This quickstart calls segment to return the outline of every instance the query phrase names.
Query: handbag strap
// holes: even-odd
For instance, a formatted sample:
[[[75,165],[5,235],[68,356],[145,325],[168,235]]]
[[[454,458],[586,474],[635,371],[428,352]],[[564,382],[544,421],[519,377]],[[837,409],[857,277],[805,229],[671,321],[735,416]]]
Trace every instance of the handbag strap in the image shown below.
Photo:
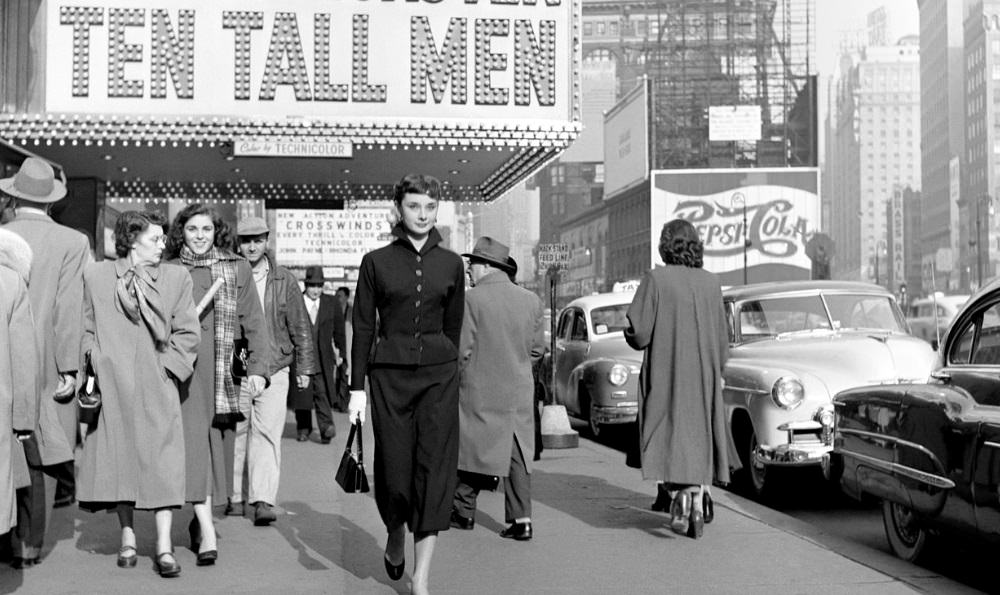
[[[346,453],[351,453],[357,428],[356,424],[352,424],[350,430],[348,438],[345,449]]]
[[[362,436],[361,425],[360,421],[354,421],[356,422],[352,425],[351,432],[352,437],[356,433],[357,437],[358,453],[358,459],[359,463],[363,464],[364,457],[363,456],[363,445]]]

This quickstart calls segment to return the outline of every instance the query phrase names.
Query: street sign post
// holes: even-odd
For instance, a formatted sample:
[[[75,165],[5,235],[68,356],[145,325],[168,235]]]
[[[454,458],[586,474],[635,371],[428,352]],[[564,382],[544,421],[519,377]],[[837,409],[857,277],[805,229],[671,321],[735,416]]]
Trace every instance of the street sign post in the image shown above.
[[[541,418],[541,431],[544,448],[573,448],[578,446],[578,433],[571,429],[565,407],[554,403],[555,380],[557,287],[560,271],[568,269],[571,253],[568,243],[545,243],[538,246],[538,270],[545,270],[549,281],[550,333],[550,368],[549,389]]]

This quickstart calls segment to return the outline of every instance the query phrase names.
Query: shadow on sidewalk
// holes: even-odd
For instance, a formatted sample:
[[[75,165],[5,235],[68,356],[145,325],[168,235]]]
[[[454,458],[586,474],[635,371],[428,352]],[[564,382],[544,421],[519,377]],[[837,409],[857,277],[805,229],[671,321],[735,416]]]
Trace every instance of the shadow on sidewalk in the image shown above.
[[[341,568],[361,580],[371,578],[401,593],[409,593],[408,578],[391,582],[386,575],[383,563],[384,545],[361,527],[342,515],[321,513],[303,502],[282,502],[282,507],[289,512],[286,522],[274,525],[281,535],[298,554],[299,565],[308,570],[324,570],[339,561]],[[412,561],[408,561],[408,566],[412,566]]]
[[[611,484],[599,477],[548,472],[535,468],[532,473],[532,500],[558,510],[596,528],[621,529],[638,529],[657,537],[672,538],[680,537],[669,530],[669,515],[654,512],[649,509],[655,498],[653,494],[640,493]]]

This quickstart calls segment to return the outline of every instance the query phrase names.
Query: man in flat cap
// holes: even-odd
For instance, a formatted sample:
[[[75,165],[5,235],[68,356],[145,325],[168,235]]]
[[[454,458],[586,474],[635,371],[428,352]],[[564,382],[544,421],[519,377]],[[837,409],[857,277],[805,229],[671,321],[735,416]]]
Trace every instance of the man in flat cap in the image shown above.
[[[544,348],[542,304],[538,296],[510,281],[509,248],[485,235],[478,240],[472,252],[462,255],[469,259],[469,274],[474,287],[465,293],[465,310],[459,348],[460,381],[459,398],[460,433],[459,482],[454,498],[451,525],[462,530],[474,528],[477,496],[481,487],[493,487],[479,480],[484,477],[505,477],[505,517],[509,526],[500,533],[501,537],[523,541],[532,539],[530,486],[530,463],[534,449],[534,386],[531,363],[541,358]]]
[[[83,269],[91,260],[89,241],[84,234],[55,222],[49,215],[50,208],[67,194],[65,185],[56,179],[52,166],[42,158],[28,157],[15,176],[0,180],[0,190],[13,205],[14,217],[4,228],[21,236],[30,246],[33,256],[28,282],[28,291],[35,324],[36,343],[40,358],[38,374],[39,398],[38,427],[34,436],[23,443],[30,470],[31,486],[18,491],[18,524],[12,542],[15,566],[26,567],[38,563],[47,523],[54,502],[57,483],[65,487],[67,504],[73,497],[73,452],[77,439],[77,424],[74,392],[82,331]]]
[[[295,412],[298,442],[307,441],[312,431],[312,410],[315,408],[321,443],[328,444],[336,434],[332,411],[333,405],[338,401],[338,368],[344,364],[346,349],[343,311],[337,298],[323,293],[326,280],[322,266],[311,266],[306,269],[304,299],[311,324],[314,346],[318,361],[318,369],[309,386],[305,388],[290,386],[288,396],[288,404]],[[294,362],[291,367],[292,376],[298,375]],[[342,378],[347,379],[346,372]]]
[[[294,362],[296,370],[295,383],[300,388],[308,387],[311,375],[317,371],[310,320],[294,273],[276,264],[268,253],[268,226],[261,217],[248,217],[239,221],[237,228],[241,253],[251,264],[255,283],[261,300],[270,339],[270,352],[272,359],[268,367],[270,385],[256,398],[244,391],[240,398],[248,420],[237,423],[233,491],[226,513],[232,515],[249,514],[243,503],[248,502],[253,506],[254,525],[265,526],[277,520],[273,507],[276,502],[280,475],[281,439],[285,423],[287,396],[290,380],[289,366]],[[243,487],[244,464],[248,475],[248,499],[244,500]]]

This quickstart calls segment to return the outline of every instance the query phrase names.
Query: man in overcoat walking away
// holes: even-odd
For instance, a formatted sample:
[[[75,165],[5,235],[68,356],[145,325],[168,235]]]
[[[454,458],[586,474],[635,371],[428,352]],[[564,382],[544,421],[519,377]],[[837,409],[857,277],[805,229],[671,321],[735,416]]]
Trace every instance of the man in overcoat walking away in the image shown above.
[[[500,533],[501,537],[524,541],[532,538],[530,483],[531,461],[534,450],[533,382],[532,362],[541,358],[544,348],[542,304],[538,296],[512,283],[509,277],[509,248],[498,241],[484,236],[477,241],[472,253],[463,254],[469,259],[469,274],[474,286],[467,294],[459,351],[461,376],[459,394],[460,436],[459,483],[455,494],[451,522],[452,526],[462,529],[473,529],[478,492],[481,486],[475,478],[484,476],[505,476],[505,518],[509,526]]]
[[[69,487],[73,485],[73,450],[77,441],[77,420],[74,393],[82,332],[83,269],[91,260],[89,241],[84,234],[55,222],[49,215],[50,207],[66,195],[66,186],[56,178],[52,166],[42,158],[28,157],[15,176],[0,180],[0,191],[13,199],[15,216],[4,228],[21,236],[31,247],[33,258],[28,283],[29,296],[35,323],[35,335],[41,361],[39,367],[39,418],[35,435],[23,442],[31,473],[31,486],[19,492],[19,515],[25,522],[19,522],[13,541],[15,566],[31,566],[39,561],[48,517],[53,507],[57,482]]]
[[[298,442],[307,441],[312,431],[312,411],[315,407],[317,424],[322,444],[328,444],[336,434],[332,410],[338,399],[338,368],[343,365],[346,352],[344,312],[337,298],[322,292],[326,280],[321,266],[311,266],[306,269],[304,299],[305,305],[311,324],[314,349],[318,359],[318,369],[306,389],[290,384],[288,394],[288,404],[295,412]],[[290,376],[297,377],[296,365],[294,360],[290,368]]]

